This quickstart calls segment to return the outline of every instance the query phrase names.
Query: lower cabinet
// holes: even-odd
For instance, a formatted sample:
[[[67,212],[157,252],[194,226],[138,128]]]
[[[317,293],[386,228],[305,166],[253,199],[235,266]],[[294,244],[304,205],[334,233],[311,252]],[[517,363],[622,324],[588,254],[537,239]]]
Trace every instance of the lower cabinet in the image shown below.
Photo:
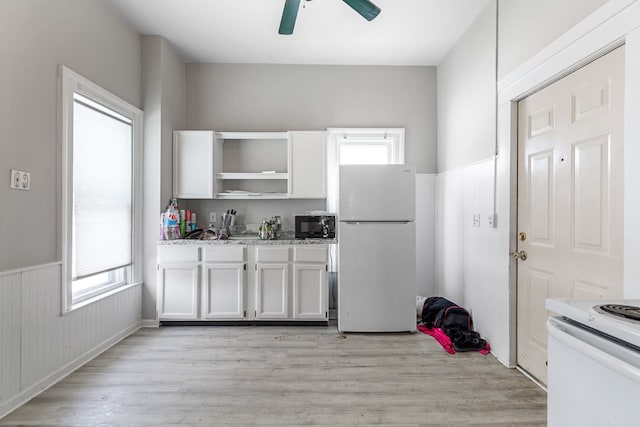
[[[174,320],[193,320],[198,318],[199,284],[199,275],[200,269],[198,248],[192,247],[159,247],[158,251],[157,308],[159,319]]]
[[[300,320],[319,320],[328,319],[328,294],[326,263],[322,265],[307,263],[295,263],[293,269],[293,319]]]
[[[328,317],[328,292],[327,273],[328,245],[188,245],[183,246],[161,245],[158,249],[158,288],[157,303],[159,320],[273,320],[326,321]]]
[[[328,320],[328,294],[327,271],[328,245],[292,245],[290,246],[256,246],[255,313],[255,319],[323,320]]]
[[[255,309],[254,313],[256,319],[289,319],[289,267],[288,263],[256,263],[256,288]]]
[[[242,320],[247,318],[246,303],[246,247],[242,245],[234,246],[206,246],[202,248],[204,259],[204,265],[202,303],[202,318],[209,320]]]
[[[205,276],[203,294],[203,310],[202,317],[206,319],[226,319],[241,320],[246,317],[245,302],[245,296],[244,263],[206,263],[204,269]]]

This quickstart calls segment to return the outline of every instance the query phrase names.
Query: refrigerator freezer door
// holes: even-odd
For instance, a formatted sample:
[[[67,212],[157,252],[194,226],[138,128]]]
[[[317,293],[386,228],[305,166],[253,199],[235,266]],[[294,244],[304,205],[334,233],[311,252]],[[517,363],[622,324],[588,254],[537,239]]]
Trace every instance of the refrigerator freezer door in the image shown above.
[[[345,332],[399,332],[416,330],[415,298],[416,292],[415,223],[347,223],[341,222],[339,226],[340,244],[339,250],[338,291],[338,330]]]
[[[415,167],[410,165],[341,165],[339,171],[339,221],[355,220],[362,221],[415,221]]]

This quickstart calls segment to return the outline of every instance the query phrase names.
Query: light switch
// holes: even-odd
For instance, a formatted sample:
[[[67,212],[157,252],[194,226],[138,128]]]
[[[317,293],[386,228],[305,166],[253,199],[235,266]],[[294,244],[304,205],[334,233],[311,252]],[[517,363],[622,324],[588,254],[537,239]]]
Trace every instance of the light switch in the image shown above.
[[[480,214],[474,214],[473,217],[473,226],[476,227],[480,227]]]
[[[488,227],[493,228],[497,227],[497,215],[496,213],[492,213],[487,216],[487,223]]]
[[[10,188],[20,190],[30,190],[30,173],[28,172],[16,170],[11,170],[11,175]]]

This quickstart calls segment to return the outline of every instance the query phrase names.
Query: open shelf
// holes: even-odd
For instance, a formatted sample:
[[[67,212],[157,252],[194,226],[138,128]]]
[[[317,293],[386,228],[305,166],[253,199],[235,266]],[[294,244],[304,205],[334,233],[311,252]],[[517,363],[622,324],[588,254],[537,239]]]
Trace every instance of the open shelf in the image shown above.
[[[288,158],[288,132],[217,132],[216,137],[216,145],[214,154],[215,164],[214,186],[215,198],[222,199],[281,199],[288,198],[289,163]]]
[[[226,180],[288,180],[288,173],[284,172],[285,173],[255,172],[242,173],[233,172],[225,172],[221,173],[217,173],[215,178]]]
[[[216,199],[285,199],[289,198],[288,193],[273,193],[265,192],[267,193],[251,192],[230,192],[228,193],[224,192],[216,194]]]

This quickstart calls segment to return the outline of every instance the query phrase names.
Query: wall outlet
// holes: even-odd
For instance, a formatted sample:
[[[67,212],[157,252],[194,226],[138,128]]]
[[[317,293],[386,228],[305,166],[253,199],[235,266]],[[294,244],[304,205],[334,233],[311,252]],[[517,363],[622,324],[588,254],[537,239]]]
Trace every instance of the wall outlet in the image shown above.
[[[10,188],[20,190],[30,190],[30,173],[28,172],[16,170],[11,170],[11,177]]]
[[[210,212],[209,223],[214,224],[216,223],[217,219],[217,217],[216,212]]]
[[[473,217],[473,226],[476,227],[480,227],[480,214],[474,214]]]
[[[496,228],[497,226],[497,215],[496,213],[492,213],[488,215],[487,224],[488,222],[488,227],[492,228]]]

